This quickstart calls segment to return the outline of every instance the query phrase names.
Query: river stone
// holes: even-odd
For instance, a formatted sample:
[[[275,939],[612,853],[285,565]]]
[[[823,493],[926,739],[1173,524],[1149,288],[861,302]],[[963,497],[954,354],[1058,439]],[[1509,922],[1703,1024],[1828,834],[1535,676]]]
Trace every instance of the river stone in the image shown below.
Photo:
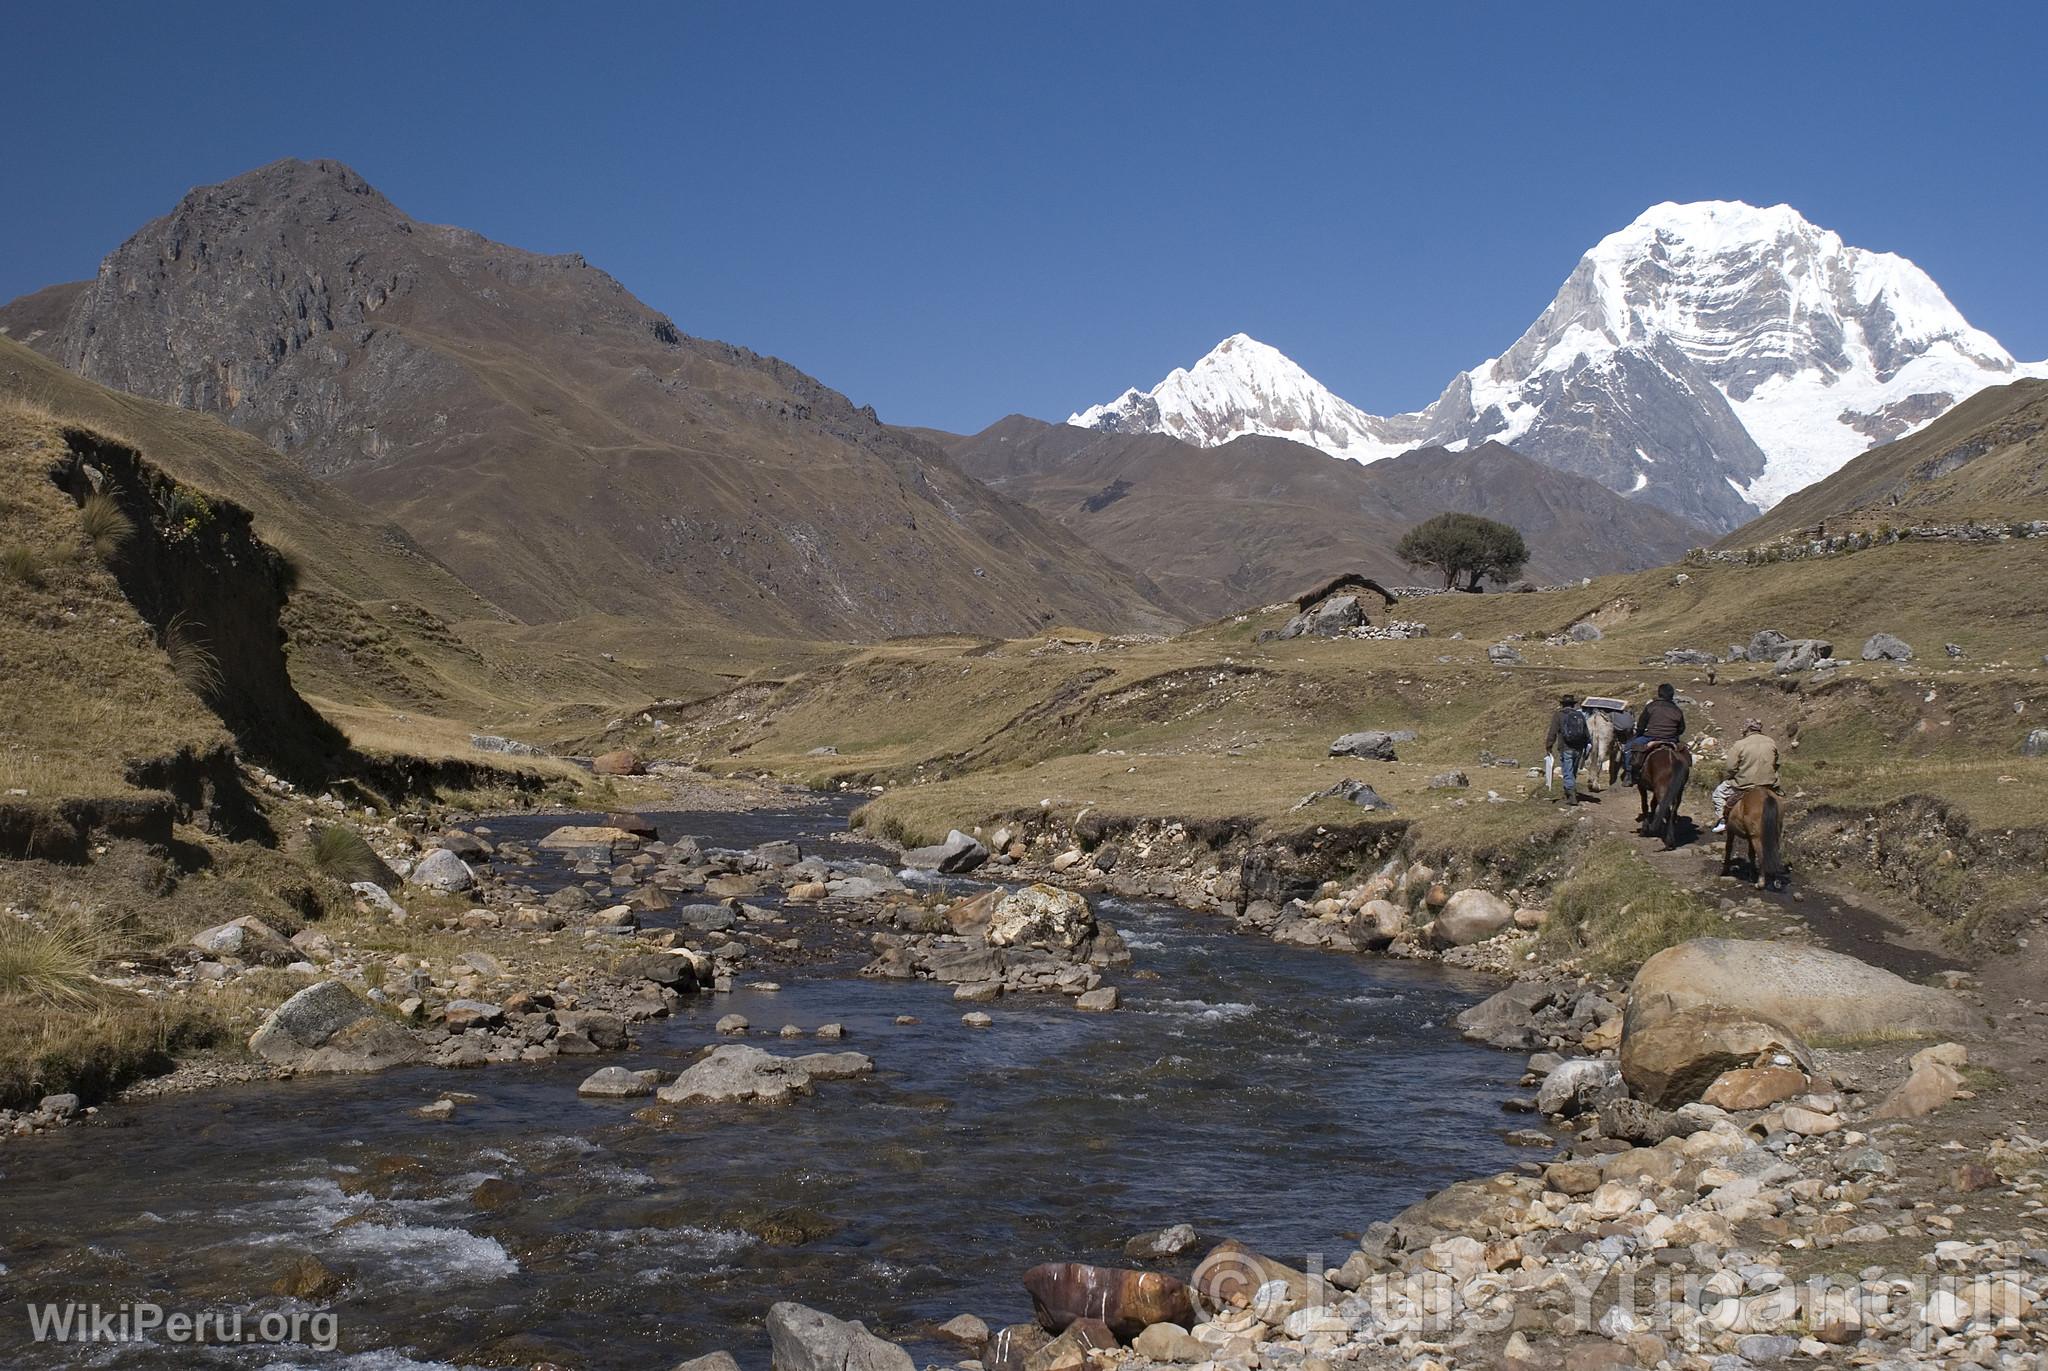
[[[1199,1241],[1197,1231],[1189,1224],[1179,1223],[1154,1232],[1140,1235],[1127,1241],[1124,1248],[1126,1256],[1136,1259],[1157,1259],[1177,1256],[1195,1247]]]
[[[678,1363],[671,1371],[741,1371],[738,1361],[728,1352],[719,1350]]]
[[[901,1347],[872,1335],[861,1323],[842,1321],[820,1311],[792,1302],[778,1302],[770,1306],[766,1321],[771,1344],[771,1371],[916,1371],[912,1358]]]
[[[1350,733],[1341,736],[1329,745],[1328,756],[1349,756],[1370,759],[1392,761],[1397,759],[1394,734],[1377,730]]]
[[[1454,1022],[1465,1038],[1505,1048],[1520,1049],[1536,1046],[1541,1038],[1534,1021],[1538,1012],[1559,999],[1572,994],[1576,987],[1571,981],[1530,981],[1514,983],[1457,1015]]]
[[[1229,1309],[1252,1309],[1266,1322],[1276,1322],[1295,1310],[1309,1306],[1315,1297],[1315,1287],[1307,1274],[1258,1253],[1236,1240],[1225,1240],[1212,1247],[1192,1274],[1191,1285],[1200,1310],[1212,1318]]]
[[[1845,1041],[1890,1038],[1976,1037],[1987,1030],[1983,1015],[1951,992],[1915,984],[1845,954],[1785,943],[1729,939],[1699,939],[1660,951],[1643,964],[1632,983],[1623,1038],[1689,1007],[1719,1007],[1775,1024],[1801,1037]]]
[[[308,1073],[343,1073],[376,1071],[417,1059],[420,1047],[402,1027],[378,1013],[343,982],[329,980],[304,988],[273,1010],[249,1040],[249,1049],[260,1058]]]
[[[1810,1075],[1812,1056],[1797,1037],[1784,1028],[1740,1011],[1696,1005],[1653,1020],[1645,1027],[1626,1021],[1619,1055],[1621,1075],[1638,1099],[1669,1109],[1696,1099],[1723,1073],[1785,1056]]]
[[[1193,1324],[1194,1316],[1190,1288],[1178,1278],[1162,1273],[1078,1263],[1046,1263],[1026,1271],[1022,1283],[1032,1299],[1037,1320],[1049,1331],[1061,1332],[1080,1319],[1099,1318],[1118,1339],[1129,1340],[1154,1323]]]
[[[1030,1357],[1051,1342],[1051,1336],[1035,1322],[1007,1326],[995,1332],[984,1348],[982,1359],[988,1371],[1022,1371]]]
[[[450,893],[457,893],[471,890],[476,884],[475,872],[459,857],[447,848],[439,848],[425,855],[407,878],[410,884]]]
[[[1435,937],[1450,946],[1465,946],[1487,939],[1513,922],[1514,907],[1497,895],[1483,889],[1471,888],[1453,893],[1435,918]]]
[[[644,764],[638,755],[630,749],[618,749],[596,756],[592,762],[592,773],[601,776],[632,776],[644,773]]]
[[[653,1069],[637,1071],[614,1065],[602,1068],[585,1079],[578,1087],[579,1096],[595,1098],[634,1098],[652,1095],[658,1085],[659,1073]]]
[[[989,861],[990,851],[975,838],[957,829],[950,831],[943,842],[934,846],[912,850],[904,855],[906,865],[915,869],[935,870],[943,874],[963,874],[972,871]]]
[[[681,1073],[675,1081],[657,1091],[658,1098],[665,1103],[781,1102],[811,1091],[810,1075],[793,1061],[747,1045],[727,1045],[719,1047]]]
[[[536,842],[538,849],[558,854],[568,860],[585,860],[608,865],[614,861],[620,848],[638,848],[641,842],[635,835],[619,827],[608,825],[564,825],[553,830]]]
[[[1866,661],[1906,661],[1912,658],[1913,652],[1910,646],[1901,639],[1891,634],[1881,632],[1871,636],[1864,643],[1861,652],[1862,659]]]
[[[969,1349],[970,1353],[978,1356],[989,1340],[990,1330],[985,1321],[974,1315],[963,1313],[935,1327],[933,1331],[938,1338]]]
[[[1132,1344],[1134,1350],[1146,1360],[1157,1363],[1198,1363],[1209,1359],[1209,1349],[1185,1330],[1174,1324],[1161,1323],[1152,1325],[1139,1334]]]
[[[234,956],[251,963],[282,966],[299,959],[299,952],[290,942],[264,922],[252,916],[244,916],[200,932],[191,939],[192,945],[214,956]]]
[[[867,1055],[854,1051],[804,1054],[791,1059],[793,1066],[814,1080],[840,1080],[872,1073],[875,1064]]]
[[[1085,899],[1078,894],[1040,883],[1007,894],[992,912],[986,941],[993,946],[1027,946],[1072,951],[1096,932],[1096,921]]]
[[[1609,1094],[1620,1090],[1622,1077],[1619,1068],[1613,1061],[1602,1059],[1578,1059],[1562,1063],[1547,1074],[1538,1089],[1537,1100],[1539,1110],[1544,1114],[1573,1116],[1595,1112]]]
[[[1075,1008],[1084,1012],[1107,1012],[1115,1010],[1118,1006],[1118,990],[1112,986],[1104,986],[1081,993],[1074,1001]]]

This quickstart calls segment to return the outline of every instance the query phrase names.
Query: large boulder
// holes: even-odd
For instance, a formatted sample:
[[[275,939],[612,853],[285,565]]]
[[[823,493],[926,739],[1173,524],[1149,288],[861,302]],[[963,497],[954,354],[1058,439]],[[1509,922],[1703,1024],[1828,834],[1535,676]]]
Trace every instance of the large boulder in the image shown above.
[[[419,1045],[403,1027],[379,1013],[341,981],[323,981],[299,991],[270,1013],[248,1041],[251,1052],[264,1059],[306,1073],[344,1073],[377,1071],[411,1061],[420,1055]]]
[[[407,878],[410,884],[447,893],[458,893],[468,891],[476,885],[476,877],[472,868],[452,851],[441,847],[425,855]]]
[[[2026,735],[2021,744],[2022,755],[2030,757],[2048,756],[2048,728],[2034,728]]]
[[[1154,1323],[1170,1323],[1189,1327],[1195,1321],[1189,1286],[1177,1278],[1161,1273],[1077,1263],[1046,1263],[1028,1270],[1023,1277],[1024,1287],[1031,1296],[1039,1323],[1051,1332],[1063,1331],[1080,1318],[1100,1319],[1118,1338],[1128,1341]]]
[[[1397,759],[1395,734],[1386,731],[1371,730],[1349,733],[1341,736],[1329,745],[1328,756],[1348,756],[1378,760],[1393,761]]]
[[[962,874],[973,871],[988,861],[990,854],[987,848],[972,836],[956,829],[949,832],[944,842],[934,846],[916,849],[905,854],[906,865],[919,870],[934,870],[944,874]]]
[[[792,1302],[777,1302],[770,1307],[766,1321],[771,1344],[771,1371],[915,1371],[915,1362],[901,1347],[874,1336],[860,1323],[840,1320],[820,1311]]]
[[[1861,658],[1866,661],[1906,661],[1912,659],[1913,651],[1907,643],[1892,634],[1882,632],[1870,636],[1862,646]]]
[[[1450,946],[1464,946],[1487,939],[1513,923],[1514,907],[1502,898],[1484,889],[1470,888],[1454,892],[1437,915],[1434,924],[1436,939]]]
[[[1366,614],[1355,595],[1335,595],[1323,601],[1311,609],[1295,615],[1277,633],[1281,640],[1289,640],[1302,636],[1338,636],[1367,623]]]
[[[1660,1019],[1690,1007],[1719,1007],[1771,1022],[1807,1040],[1851,1041],[1890,1038],[1966,1038],[1981,1035],[1987,1027],[1983,1015],[1951,992],[1915,984],[1845,954],[1785,943],[1731,939],[1699,939],[1662,950],[1643,964],[1633,981],[1624,1033],[1641,1031]]]
[[[644,773],[644,764],[639,756],[630,749],[619,749],[596,756],[592,762],[592,772],[601,776],[634,776]]]
[[[1040,883],[1008,893],[992,912],[985,940],[993,947],[1034,946],[1050,950],[1073,951],[1096,933],[1096,922],[1086,900],[1078,894]]]
[[[1724,1073],[1740,1068],[1787,1063],[1811,1074],[1812,1056],[1798,1037],[1783,1027],[1741,1011],[1708,1006],[1692,1006],[1638,1025],[1626,1020],[1620,1051],[1620,1074],[1637,1098],[1667,1109],[1696,1100]]]
[[[214,956],[231,956],[250,963],[282,966],[301,959],[300,951],[267,924],[252,916],[244,916],[205,930],[191,938],[194,946]]]

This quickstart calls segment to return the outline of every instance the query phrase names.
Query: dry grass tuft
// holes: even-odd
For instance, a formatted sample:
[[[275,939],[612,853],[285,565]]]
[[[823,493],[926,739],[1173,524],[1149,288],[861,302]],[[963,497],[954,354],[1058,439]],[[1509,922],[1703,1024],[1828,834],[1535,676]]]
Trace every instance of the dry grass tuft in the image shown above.
[[[31,588],[41,588],[44,583],[45,562],[43,556],[35,549],[19,543],[0,550],[0,576]]]
[[[1625,838],[1606,838],[1589,849],[1568,880],[1557,888],[1541,944],[1552,957],[1576,957],[1592,970],[1613,976],[1629,972],[1660,950],[1695,938],[1727,936],[1731,931],[1727,921],[1702,899],[1663,878]]]
[[[218,698],[225,688],[225,679],[218,660],[207,639],[205,626],[182,613],[172,617],[162,630],[161,641],[177,679],[202,699],[210,702]]]
[[[99,953],[99,940],[91,932],[75,925],[45,925],[16,915],[0,920],[0,1002],[75,1009],[90,1007],[100,1000],[99,988],[92,975]]]
[[[135,534],[134,524],[115,499],[107,494],[93,494],[85,500],[80,511],[81,526],[96,553],[103,561],[112,559]]]

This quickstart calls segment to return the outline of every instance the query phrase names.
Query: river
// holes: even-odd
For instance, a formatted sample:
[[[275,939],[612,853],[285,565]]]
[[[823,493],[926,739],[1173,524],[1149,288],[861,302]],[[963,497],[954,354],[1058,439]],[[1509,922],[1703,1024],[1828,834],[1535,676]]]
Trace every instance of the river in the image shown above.
[[[782,989],[690,997],[679,1015],[642,1024],[631,1052],[456,1073],[432,1069],[228,1087],[106,1111],[109,1123],[0,1146],[0,1364],[22,1368],[215,1366],[386,1371],[553,1360],[594,1371],[655,1371],[721,1346],[752,1367],[767,1363],[760,1320],[770,1302],[790,1298],[865,1322],[931,1361],[940,1351],[916,1345],[928,1323],[971,1311],[998,1325],[1030,1317],[1019,1274],[1044,1259],[1122,1260],[1124,1239],[1180,1221],[1297,1264],[1339,1264],[1359,1231],[1445,1183],[1513,1164],[1500,1102],[1521,1072],[1520,1058],[1461,1042],[1443,1021],[1490,990],[1487,982],[1437,967],[1292,949],[1236,935],[1223,920],[1155,903],[1102,898],[1096,909],[1129,939],[1135,963],[1112,974],[1124,1006],[1110,1015],[1077,1014],[1063,997],[1006,998],[990,1006],[993,1028],[967,1028],[947,986],[859,979],[853,957],[775,973]],[[706,1111],[672,1127],[636,1121],[637,1102],[579,1100],[576,1083],[599,1064],[682,1070],[733,1011],[762,1031],[842,1023],[844,1043],[756,1041],[772,1050],[859,1049],[877,1062],[873,1077],[825,1084],[794,1106]],[[267,1293],[286,1259],[308,1251],[351,1278],[333,1304],[339,1346],[193,1347],[153,1341],[86,1348],[33,1343],[26,1308],[37,1302],[150,1302],[168,1311],[286,1315],[311,1310]],[[786,837],[831,858],[860,852],[843,844],[843,804],[729,814],[653,814],[662,832],[735,848]],[[450,1122],[423,1121],[410,1111],[450,1090],[467,1094]],[[470,1196],[490,1177],[509,1180],[517,1198],[484,1210]],[[577,817],[491,821],[526,836]]]

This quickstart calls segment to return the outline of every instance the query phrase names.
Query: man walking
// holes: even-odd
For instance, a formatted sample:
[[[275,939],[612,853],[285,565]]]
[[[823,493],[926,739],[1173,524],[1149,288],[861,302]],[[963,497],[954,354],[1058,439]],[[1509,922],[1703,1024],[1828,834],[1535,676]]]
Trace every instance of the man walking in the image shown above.
[[[1574,694],[1564,694],[1559,701],[1559,707],[1552,715],[1545,741],[1546,754],[1556,757],[1562,775],[1566,804],[1577,803],[1577,777],[1591,739],[1587,719]]]

